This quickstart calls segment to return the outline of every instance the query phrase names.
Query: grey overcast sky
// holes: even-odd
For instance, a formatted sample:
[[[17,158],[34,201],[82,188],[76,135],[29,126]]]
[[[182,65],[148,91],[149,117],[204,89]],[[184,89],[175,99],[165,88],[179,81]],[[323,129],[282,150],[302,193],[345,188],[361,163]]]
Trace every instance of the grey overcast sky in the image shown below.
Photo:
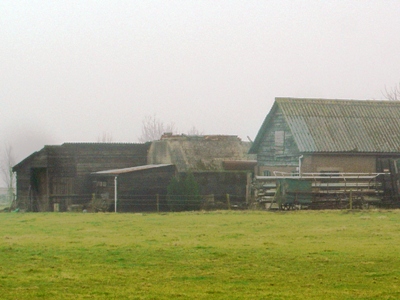
[[[215,0],[187,1],[59,0],[0,0],[0,140],[13,146],[18,161],[47,144],[60,144],[64,142],[95,142],[105,131],[112,136],[115,142],[138,142],[144,116],[155,115],[165,123],[173,122],[181,134],[194,126],[204,134],[227,134],[254,139],[264,118],[271,108],[275,97],[297,97],[363,99],[381,99],[383,89],[400,83],[400,1],[365,0],[361,1],[291,1]]]

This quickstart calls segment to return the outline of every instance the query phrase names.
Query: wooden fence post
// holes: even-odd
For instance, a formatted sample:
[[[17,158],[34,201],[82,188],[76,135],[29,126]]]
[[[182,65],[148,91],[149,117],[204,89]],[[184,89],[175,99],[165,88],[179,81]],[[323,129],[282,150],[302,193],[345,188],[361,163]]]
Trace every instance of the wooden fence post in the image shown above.
[[[230,195],[228,194],[226,194],[227,200],[228,210],[231,210]]]
[[[353,203],[352,194],[352,190],[350,190],[350,197],[349,195],[350,200],[349,198],[350,204],[350,210],[354,209],[353,208]]]

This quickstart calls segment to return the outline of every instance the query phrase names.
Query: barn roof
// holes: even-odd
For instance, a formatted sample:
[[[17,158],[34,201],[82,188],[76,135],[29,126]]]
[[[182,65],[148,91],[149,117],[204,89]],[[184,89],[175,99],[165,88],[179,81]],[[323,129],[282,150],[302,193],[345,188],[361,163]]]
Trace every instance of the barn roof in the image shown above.
[[[375,153],[400,153],[400,101],[350,100],[339,100],[292,98],[276,98],[273,107],[265,119],[249,152],[256,153],[261,142],[270,125],[275,114],[279,111],[289,127],[300,152],[304,153],[321,152],[352,152]]]
[[[80,151],[83,153],[90,150],[99,152],[111,158],[116,154],[110,154],[110,151],[117,152],[118,150],[137,151],[145,154],[142,158],[146,159],[146,153],[149,147],[150,147],[150,143],[101,143],[97,142],[93,143],[90,142],[64,143],[60,145],[45,145],[41,150],[34,152],[15,165],[13,167],[13,171],[17,171],[22,168],[27,164],[31,164],[35,160],[36,164],[40,163],[40,167],[47,167],[47,159],[48,155],[53,154],[56,150],[58,154],[62,151],[67,151],[71,153],[73,152]],[[135,155],[138,157],[140,155]]]
[[[231,160],[242,161],[252,159],[252,156],[247,154],[251,144],[246,142],[242,142],[240,138],[236,136],[226,135],[204,135],[198,136],[176,135],[165,135],[158,141],[154,141],[151,146],[149,152],[149,163],[155,164],[166,163],[174,164],[179,172],[184,172],[191,171],[195,172],[210,171],[224,171],[223,161],[233,161]]]

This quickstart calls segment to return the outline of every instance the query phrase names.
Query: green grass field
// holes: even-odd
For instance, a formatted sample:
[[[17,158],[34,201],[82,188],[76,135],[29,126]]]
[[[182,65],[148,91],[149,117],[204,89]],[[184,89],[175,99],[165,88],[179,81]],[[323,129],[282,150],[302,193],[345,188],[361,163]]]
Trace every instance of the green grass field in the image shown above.
[[[0,245],[0,299],[250,299],[400,299],[400,211],[388,211],[307,211],[285,212],[254,212],[248,211],[148,214],[0,213],[1,230]]]

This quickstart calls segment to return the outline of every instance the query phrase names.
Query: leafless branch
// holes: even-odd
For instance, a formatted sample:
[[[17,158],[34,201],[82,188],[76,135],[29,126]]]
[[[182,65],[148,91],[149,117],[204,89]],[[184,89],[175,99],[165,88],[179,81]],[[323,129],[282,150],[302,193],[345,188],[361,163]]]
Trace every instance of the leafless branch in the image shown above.
[[[399,84],[389,89],[385,86],[385,91],[383,92],[382,93],[385,99],[392,101],[400,101],[400,82]]]
[[[12,171],[12,167],[15,165],[16,161],[13,151],[13,150],[12,146],[6,143],[4,147],[2,159],[1,164],[1,174],[3,181],[9,189],[10,188],[14,188],[15,186],[15,177]]]
[[[141,142],[146,142],[150,141],[159,140],[161,136],[165,133],[169,132],[170,133],[175,133],[176,129],[174,123],[170,123],[166,125],[154,115],[152,116],[147,116],[143,119],[142,124],[142,133],[138,140]]]
[[[6,184],[8,192],[7,193],[7,201],[11,208],[14,198],[15,194],[16,179],[15,175],[12,170],[12,167],[15,165],[16,161],[13,151],[13,149],[11,145],[6,143],[4,146],[3,154],[0,166],[1,175],[4,183]]]

